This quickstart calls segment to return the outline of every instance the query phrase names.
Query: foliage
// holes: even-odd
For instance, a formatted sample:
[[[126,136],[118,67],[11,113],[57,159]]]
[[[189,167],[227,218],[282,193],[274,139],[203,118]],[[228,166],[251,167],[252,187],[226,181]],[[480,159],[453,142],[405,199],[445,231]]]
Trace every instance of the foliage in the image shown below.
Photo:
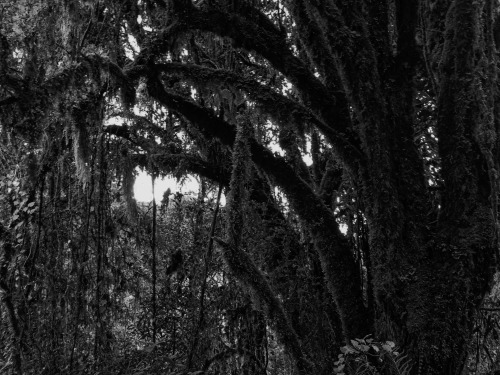
[[[500,330],[499,299],[500,295],[499,293],[498,274],[495,277],[495,285],[482,303],[481,309],[474,322],[473,336],[470,342],[470,354],[467,366],[469,373],[474,374],[482,374],[493,373],[499,370],[500,360],[499,344],[500,342]]]
[[[394,342],[391,341],[379,342],[368,336],[362,339],[357,339],[351,340],[351,344],[346,345],[341,348],[341,354],[338,355],[338,359],[335,363],[335,373],[341,375],[346,373],[353,374],[380,374],[382,373],[402,375],[410,374],[412,368],[410,359],[396,350]]]
[[[434,375],[459,374],[468,364],[479,371],[494,369],[497,300],[482,304],[493,283],[498,261],[498,172],[500,168],[498,64],[500,8],[493,0],[402,1],[292,0],[101,0],[97,1],[25,0],[0,3],[0,371],[9,374],[174,373],[308,375],[333,373],[336,347],[344,347],[339,364],[353,373],[393,373],[409,371]],[[196,176],[200,188],[190,196],[168,191],[161,202],[137,202],[132,192],[137,171],[146,171],[154,181],[170,175],[180,180]],[[369,339],[368,333],[400,343],[405,354],[396,355],[389,342]]]

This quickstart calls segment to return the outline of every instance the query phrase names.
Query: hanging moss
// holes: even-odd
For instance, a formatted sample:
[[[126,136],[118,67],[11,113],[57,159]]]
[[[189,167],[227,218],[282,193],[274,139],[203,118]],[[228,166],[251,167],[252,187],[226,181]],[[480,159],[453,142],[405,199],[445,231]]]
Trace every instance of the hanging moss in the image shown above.
[[[89,163],[90,161],[90,149],[89,142],[90,144],[89,136],[88,132],[85,126],[74,121],[73,124],[72,131],[74,158],[76,166],[76,173],[79,180],[84,186],[88,183],[90,175]]]
[[[122,160],[122,190],[125,200],[127,210],[128,218],[132,224],[136,224],[138,217],[138,213],[136,201],[134,197],[134,191],[133,191],[135,180],[135,170],[134,165],[131,160],[127,152],[123,151],[124,156]]]
[[[299,340],[282,305],[264,276],[247,253],[243,249],[242,236],[245,225],[244,212],[247,207],[249,195],[248,191],[251,165],[251,156],[249,140],[253,132],[252,126],[248,119],[238,116],[238,129],[233,148],[233,170],[230,185],[230,191],[228,196],[227,213],[228,228],[226,241],[217,240],[223,251],[224,258],[234,275],[247,289],[250,293],[254,302],[254,307],[263,308],[283,343],[290,351],[295,361],[297,369],[300,374],[308,373],[312,366],[303,354]]]
[[[248,203],[248,193],[247,189],[250,172],[251,155],[248,140],[252,131],[251,124],[245,119],[241,119],[239,124],[233,149],[233,168],[230,186],[230,193],[228,197],[228,214],[227,214],[229,226],[228,237],[229,243],[233,246],[238,247],[241,239],[243,226],[243,212]]]

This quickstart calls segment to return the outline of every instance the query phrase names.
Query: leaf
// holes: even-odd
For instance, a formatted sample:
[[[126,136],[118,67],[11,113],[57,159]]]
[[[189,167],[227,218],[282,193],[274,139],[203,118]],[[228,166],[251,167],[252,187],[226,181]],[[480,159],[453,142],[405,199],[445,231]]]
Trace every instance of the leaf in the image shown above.
[[[346,345],[340,349],[342,353],[347,355],[348,354],[356,353],[356,351],[352,346],[348,345]]]
[[[381,345],[384,350],[388,352],[391,352],[392,350],[391,346],[387,344],[383,344]]]
[[[352,345],[356,350],[361,351],[362,351],[361,345],[356,341],[355,340],[351,340]]]
[[[228,89],[225,89],[221,90],[221,95],[224,99],[231,100],[232,100],[232,94]]]

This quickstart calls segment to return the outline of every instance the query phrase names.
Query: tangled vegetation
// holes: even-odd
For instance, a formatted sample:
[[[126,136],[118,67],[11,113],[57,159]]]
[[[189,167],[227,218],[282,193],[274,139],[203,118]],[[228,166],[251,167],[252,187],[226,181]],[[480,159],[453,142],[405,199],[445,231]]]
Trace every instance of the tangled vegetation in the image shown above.
[[[500,164],[498,64],[500,5],[494,0],[93,0],[19,0],[0,3],[0,374],[240,374],[301,375],[346,373],[455,375],[460,373],[481,374],[499,370],[497,293],[494,287],[499,255],[498,202]],[[133,182],[140,169],[156,181],[168,176],[197,178],[199,189],[188,198],[177,191],[166,191],[161,202],[136,202]]]

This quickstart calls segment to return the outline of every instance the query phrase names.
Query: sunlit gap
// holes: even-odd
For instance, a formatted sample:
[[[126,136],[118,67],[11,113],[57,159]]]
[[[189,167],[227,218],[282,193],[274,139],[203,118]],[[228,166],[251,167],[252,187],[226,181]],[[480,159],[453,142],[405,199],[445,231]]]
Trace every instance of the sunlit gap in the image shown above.
[[[159,177],[155,179],[154,188],[154,196],[156,201],[160,202],[163,198],[165,192],[170,189],[171,194],[180,193],[186,196],[190,196],[197,197],[199,192],[200,185],[195,176],[188,175],[179,180],[173,177]],[[139,202],[150,202],[153,198],[153,191],[152,176],[148,173],[137,168],[137,174],[134,186],[134,197]]]
[[[180,193],[184,195],[187,199],[198,196],[200,187],[200,183],[196,177],[192,175],[188,175],[179,180],[173,177],[157,177],[154,182],[154,188],[151,174],[137,167],[136,172],[137,173],[134,185],[134,193],[135,199],[139,202],[151,202],[153,198],[153,190],[155,201],[160,202],[163,198],[165,192],[170,189],[171,194]],[[133,60],[136,55],[140,53],[140,48],[134,36],[126,31],[126,25],[124,25],[125,32],[127,35],[128,43],[125,49],[126,56]],[[310,136],[307,136],[306,145],[306,150],[302,154],[302,159],[307,166],[312,165]],[[271,142],[268,146],[270,150],[280,156],[284,156],[285,152],[280,147],[277,142]],[[281,89],[281,93],[287,97],[293,86],[287,79]],[[287,204],[284,195],[278,193],[279,189],[275,189],[275,193],[286,206]],[[146,31],[150,31],[148,27],[144,25],[142,17],[138,16],[137,22],[141,24]],[[191,98],[195,99],[197,92],[195,88],[191,87]],[[288,10],[284,7],[280,5],[280,11],[284,12],[288,17]],[[133,110],[136,115],[142,115],[136,105]],[[114,119],[108,124],[119,124],[119,119]],[[225,206],[225,196],[221,196],[221,204]],[[185,56],[189,53],[185,48],[181,53]]]

